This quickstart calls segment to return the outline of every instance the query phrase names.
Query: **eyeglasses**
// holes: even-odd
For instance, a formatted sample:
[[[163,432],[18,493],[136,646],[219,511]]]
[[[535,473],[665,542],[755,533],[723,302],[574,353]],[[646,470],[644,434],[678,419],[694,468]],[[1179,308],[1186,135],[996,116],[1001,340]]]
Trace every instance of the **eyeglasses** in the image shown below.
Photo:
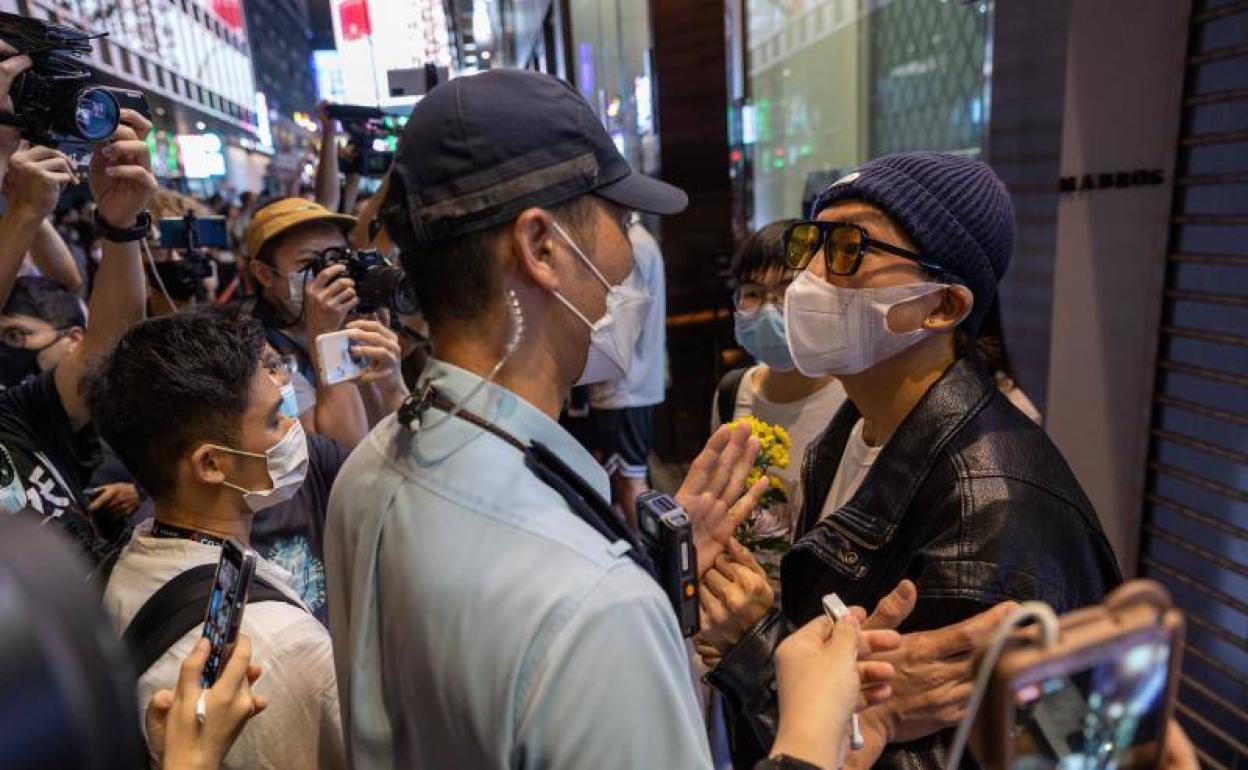
[[[867,251],[872,249],[902,257],[918,264],[928,270],[944,276],[948,272],[941,266],[926,260],[922,255],[870,237],[862,226],[854,223],[840,222],[810,221],[798,221],[789,226],[782,235],[786,263],[792,269],[805,269],[817,252],[823,251],[826,272],[830,275],[849,276],[857,272]]]
[[[40,331],[32,332],[21,327],[11,326],[0,331],[0,342],[7,346],[15,348],[26,348],[28,338],[43,333]],[[53,342],[60,338],[69,327],[59,327],[53,330],[58,333]]]
[[[755,283],[744,283],[737,287],[733,295],[734,307],[741,312],[750,313],[755,312],[765,304],[770,303],[779,308],[784,308],[785,292],[791,282],[791,278],[785,280],[778,286],[770,288]]]
[[[272,380],[280,387],[285,386],[298,370],[297,361],[293,355],[268,358],[263,361],[263,367]]]

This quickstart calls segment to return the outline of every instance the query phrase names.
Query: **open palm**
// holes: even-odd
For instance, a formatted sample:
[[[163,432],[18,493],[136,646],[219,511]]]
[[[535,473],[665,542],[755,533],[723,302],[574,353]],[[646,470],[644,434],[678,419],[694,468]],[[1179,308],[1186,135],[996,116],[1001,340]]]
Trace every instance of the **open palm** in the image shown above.
[[[748,424],[722,425],[712,436],[691,466],[686,478],[675,496],[690,517],[700,577],[713,565],[716,557],[725,550],[737,527],[756,507],[769,482],[764,477],[747,489],[745,483],[759,449],[758,439],[752,436]]]

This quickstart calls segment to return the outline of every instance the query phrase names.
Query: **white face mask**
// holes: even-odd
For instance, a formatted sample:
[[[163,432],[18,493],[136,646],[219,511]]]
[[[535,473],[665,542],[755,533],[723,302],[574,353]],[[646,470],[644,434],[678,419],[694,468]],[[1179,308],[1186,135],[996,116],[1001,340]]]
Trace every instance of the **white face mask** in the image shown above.
[[[304,299],[304,292],[306,284],[311,280],[311,275],[306,271],[295,271],[286,275],[288,287],[288,302],[291,312],[297,314],[301,313]]]
[[[557,222],[552,222],[555,229],[607,290],[606,311],[596,322],[592,322],[557,291],[553,294],[591,330],[590,345],[584,369],[575,384],[580,385],[619,379],[625,376],[631,365],[633,354],[651,304],[651,297],[645,292],[625,284],[612,286]]]
[[[888,328],[888,312],[895,306],[948,288],[948,284],[920,283],[877,288],[851,289],[837,287],[805,271],[787,288],[785,302],[786,338],[797,369],[809,378],[828,374],[849,375],[861,372],[896,355],[937,331],[925,327],[901,334]]]
[[[265,459],[272,488],[263,490],[249,490],[224,480],[224,485],[241,492],[248,507],[255,513],[292,498],[302,485],[305,478],[309,462],[306,437],[301,422],[295,419],[286,435],[276,444],[263,454],[234,449],[217,445],[209,445],[220,450],[243,456]]]

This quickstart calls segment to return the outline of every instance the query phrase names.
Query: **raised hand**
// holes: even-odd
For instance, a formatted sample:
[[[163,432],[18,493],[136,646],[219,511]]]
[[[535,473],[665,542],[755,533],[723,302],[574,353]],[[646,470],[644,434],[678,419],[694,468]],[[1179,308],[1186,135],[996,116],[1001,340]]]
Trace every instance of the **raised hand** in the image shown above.
[[[3,189],[11,212],[28,215],[41,220],[53,211],[64,188],[75,180],[74,168],[67,156],[56,150],[43,146],[33,146],[15,152],[9,160],[9,168],[3,182]]]
[[[712,436],[694,462],[675,497],[690,516],[694,543],[697,553],[698,575],[703,575],[714,563],[717,556],[724,551],[738,526],[758,504],[759,499],[769,486],[765,477],[746,490],[745,482],[759,449],[758,439],[752,436],[748,425],[742,423],[735,426],[728,424],[721,426]]]
[[[367,360],[367,367],[358,379],[359,383],[385,382],[390,383],[401,380],[400,367],[401,351],[397,335],[382,323],[369,319],[358,319],[349,322],[346,326],[354,354]]]
[[[111,139],[96,146],[91,160],[89,183],[99,217],[111,227],[123,229],[133,227],[140,213],[147,208],[158,186],[151,169],[151,161],[148,147],[144,141],[151,129],[151,123],[138,113],[129,109],[123,109],[119,126]]]
[[[334,264],[322,270],[314,277],[307,279],[303,299],[306,335],[310,341],[323,334],[339,331],[346,317],[358,304],[359,300],[356,293],[354,281],[344,276],[347,269],[345,265]]]

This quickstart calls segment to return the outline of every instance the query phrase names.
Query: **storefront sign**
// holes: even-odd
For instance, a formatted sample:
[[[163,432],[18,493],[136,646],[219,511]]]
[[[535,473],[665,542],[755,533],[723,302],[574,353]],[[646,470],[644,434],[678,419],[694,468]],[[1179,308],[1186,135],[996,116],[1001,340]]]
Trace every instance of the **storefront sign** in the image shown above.
[[[1131,187],[1156,186],[1164,184],[1165,176],[1163,169],[1139,169],[1132,171],[1125,171],[1060,177],[1059,191],[1063,193]]]

